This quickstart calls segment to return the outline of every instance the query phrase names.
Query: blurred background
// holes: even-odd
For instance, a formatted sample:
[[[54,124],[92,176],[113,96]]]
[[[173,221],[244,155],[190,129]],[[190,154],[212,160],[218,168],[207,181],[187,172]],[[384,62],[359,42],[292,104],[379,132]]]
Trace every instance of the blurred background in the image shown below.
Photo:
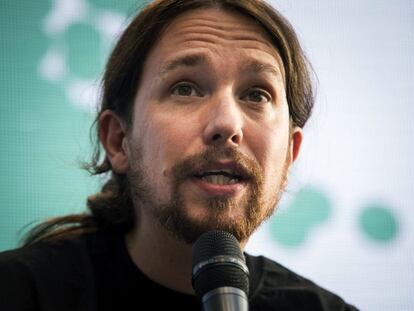
[[[318,98],[314,114],[305,129],[305,138],[300,157],[291,174],[289,186],[276,214],[255,233],[246,249],[253,254],[263,254],[338,294],[351,303],[366,311],[414,310],[414,212],[413,208],[414,154],[413,135],[414,131],[414,2],[409,0],[386,1],[382,0],[349,1],[312,0],[302,1],[276,0],[271,2],[293,24],[318,77]],[[99,189],[100,181],[90,177],[79,168],[80,161],[88,160],[91,150],[89,131],[99,94],[99,82],[106,59],[116,37],[141,5],[141,1],[91,0],[0,1],[0,31],[1,35],[0,64],[0,251],[16,247],[25,227],[31,222],[54,216],[84,211],[86,197]]]

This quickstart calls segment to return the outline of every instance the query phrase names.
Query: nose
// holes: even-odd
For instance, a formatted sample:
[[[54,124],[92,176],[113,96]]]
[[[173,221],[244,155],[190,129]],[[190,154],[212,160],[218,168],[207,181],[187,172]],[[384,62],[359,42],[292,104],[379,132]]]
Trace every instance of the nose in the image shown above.
[[[238,146],[242,143],[243,137],[243,113],[239,105],[232,95],[222,96],[219,95],[212,98],[210,104],[208,105],[206,114],[207,122],[204,131],[204,140],[207,145],[226,145],[234,147]]]

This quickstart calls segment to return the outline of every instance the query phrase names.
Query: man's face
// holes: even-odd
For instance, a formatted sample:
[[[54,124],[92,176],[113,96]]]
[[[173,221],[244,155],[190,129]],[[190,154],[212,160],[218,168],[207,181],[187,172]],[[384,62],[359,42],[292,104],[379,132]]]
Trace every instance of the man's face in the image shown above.
[[[283,67],[277,52],[258,25],[245,16],[216,9],[192,10],[176,18],[168,27],[150,53],[145,63],[134,105],[133,126],[127,137],[128,175],[133,195],[133,199],[142,221],[149,217],[154,218],[177,237],[191,243],[204,231],[218,229],[229,231],[241,241],[246,240],[265,218],[271,215],[285,185],[287,172],[292,160],[290,149],[289,114],[285,91]]]

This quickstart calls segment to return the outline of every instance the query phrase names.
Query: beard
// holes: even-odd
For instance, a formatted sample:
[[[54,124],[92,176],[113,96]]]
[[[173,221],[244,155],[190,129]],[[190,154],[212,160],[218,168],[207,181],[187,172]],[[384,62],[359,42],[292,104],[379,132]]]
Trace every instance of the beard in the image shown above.
[[[136,147],[130,155],[130,170],[127,174],[128,185],[135,208],[143,208],[165,229],[176,239],[181,240],[189,244],[194,243],[202,233],[212,230],[223,230],[232,234],[240,241],[246,241],[260,225],[264,221],[272,215],[279,201],[287,180],[289,151],[284,163],[279,184],[275,188],[272,194],[265,196],[264,191],[264,172],[258,163],[234,148],[212,146],[202,153],[188,157],[172,167],[171,194],[167,202],[161,202],[157,198],[155,189],[151,186],[150,178],[143,164],[142,147]],[[205,199],[201,202],[208,211],[207,216],[200,219],[191,218],[186,211],[184,199],[179,187],[193,176],[194,172],[210,167],[219,160],[224,158],[231,161],[242,168],[246,174],[247,190],[240,199],[230,197],[216,196]],[[229,211],[243,211],[237,217],[229,217]]]

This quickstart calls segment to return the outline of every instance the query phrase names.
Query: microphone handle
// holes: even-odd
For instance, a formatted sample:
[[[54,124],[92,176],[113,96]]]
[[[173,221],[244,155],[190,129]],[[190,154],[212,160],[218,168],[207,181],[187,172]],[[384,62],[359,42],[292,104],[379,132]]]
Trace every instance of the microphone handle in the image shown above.
[[[231,287],[220,287],[212,290],[203,295],[202,299],[203,311],[248,311],[249,308],[248,303],[248,298],[245,292],[239,288]]]

